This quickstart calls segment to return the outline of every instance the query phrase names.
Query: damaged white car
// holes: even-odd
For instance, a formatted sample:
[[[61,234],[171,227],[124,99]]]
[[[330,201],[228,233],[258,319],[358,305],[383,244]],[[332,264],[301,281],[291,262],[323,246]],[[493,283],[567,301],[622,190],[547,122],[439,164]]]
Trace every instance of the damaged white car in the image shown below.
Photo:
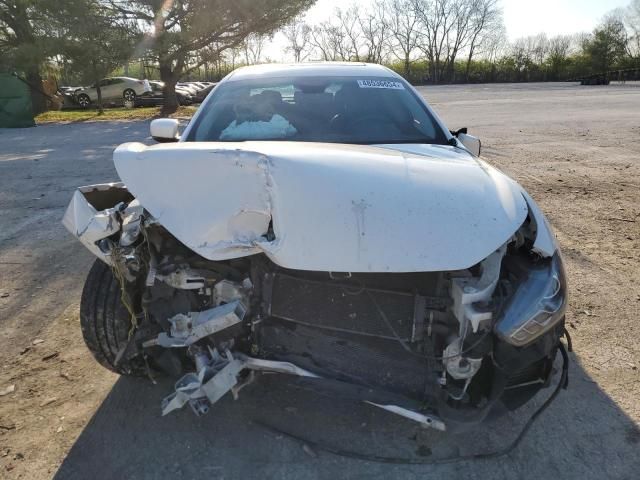
[[[552,381],[555,356],[560,349],[565,362],[561,383],[566,381],[566,354],[560,340],[564,333],[566,282],[561,257],[548,222],[529,195],[514,181],[479,158],[480,142],[462,130],[451,133],[414,89],[400,77],[382,66],[361,64],[312,64],[250,67],[235,71],[217,85],[180,136],[177,120],[163,119],[151,123],[151,134],[160,144],[127,143],[116,148],[113,161],[122,182],[78,188],[62,223],[98,258],[87,278],[81,301],[81,327],[88,347],[103,366],[121,374],[151,375],[162,371],[180,380],[162,403],[163,414],[187,405],[200,415],[225,394],[234,394],[266,371],[296,376],[298,381],[335,392],[440,429],[480,422],[490,414],[517,408]]]

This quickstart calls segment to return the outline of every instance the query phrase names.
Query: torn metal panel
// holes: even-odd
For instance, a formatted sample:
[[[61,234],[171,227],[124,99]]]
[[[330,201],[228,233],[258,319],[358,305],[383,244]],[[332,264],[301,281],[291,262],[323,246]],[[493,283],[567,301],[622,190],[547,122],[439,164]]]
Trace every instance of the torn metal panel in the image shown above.
[[[410,153],[385,147],[278,141],[230,143],[184,142],[147,147],[140,144],[123,144],[114,153],[114,162],[120,176],[148,211],[166,228],[193,251],[210,260],[222,260],[264,252],[279,266],[305,270],[347,272],[401,272],[459,270],[476,264],[509,239],[525,220],[528,208],[517,185],[500,172],[453,147],[425,145]],[[266,236],[272,222],[274,238]]]

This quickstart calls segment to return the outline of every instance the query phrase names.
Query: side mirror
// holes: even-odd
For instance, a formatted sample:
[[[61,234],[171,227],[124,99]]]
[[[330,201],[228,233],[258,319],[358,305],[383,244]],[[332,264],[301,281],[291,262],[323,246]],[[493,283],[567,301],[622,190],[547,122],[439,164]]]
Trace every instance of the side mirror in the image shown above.
[[[451,134],[455,136],[472,155],[479,157],[481,150],[481,143],[480,139],[467,133],[467,128],[465,127],[455,131],[451,131]]]
[[[162,118],[151,121],[150,130],[152,138],[158,142],[177,142],[179,139],[178,131],[179,123],[177,119]]]

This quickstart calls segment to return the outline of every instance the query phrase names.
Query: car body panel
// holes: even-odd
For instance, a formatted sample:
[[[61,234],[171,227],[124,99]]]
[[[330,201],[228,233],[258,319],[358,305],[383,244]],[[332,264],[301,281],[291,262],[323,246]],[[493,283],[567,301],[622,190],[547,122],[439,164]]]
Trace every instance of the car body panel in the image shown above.
[[[500,172],[461,149],[445,146],[423,146],[420,154],[403,152],[388,147],[292,142],[258,142],[224,143],[195,142],[146,146],[137,143],[120,145],[113,156],[116,169],[130,191],[158,221],[189,248],[210,260],[220,260],[264,252],[279,266],[305,270],[359,272],[401,272],[459,270],[478,263],[507,241],[526,219],[528,208],[517,184]],[[270,242],[265,236],[272,220],[275,239]]]

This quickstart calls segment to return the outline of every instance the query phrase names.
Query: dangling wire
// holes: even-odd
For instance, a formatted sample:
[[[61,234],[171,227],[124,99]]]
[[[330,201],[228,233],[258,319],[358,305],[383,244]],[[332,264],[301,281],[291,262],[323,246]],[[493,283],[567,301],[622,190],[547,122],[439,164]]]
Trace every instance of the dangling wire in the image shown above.
[[[126,276],[123,271],[124,259],[121,248],[113,243],[111,254],[112,259],[111,264],[112,270],[121,290],[121,302],[127,310],[130,316],[130,320],[131,326],[129,330],[128,337],[130,340],[138,326],[137,316],[126,288]]]

